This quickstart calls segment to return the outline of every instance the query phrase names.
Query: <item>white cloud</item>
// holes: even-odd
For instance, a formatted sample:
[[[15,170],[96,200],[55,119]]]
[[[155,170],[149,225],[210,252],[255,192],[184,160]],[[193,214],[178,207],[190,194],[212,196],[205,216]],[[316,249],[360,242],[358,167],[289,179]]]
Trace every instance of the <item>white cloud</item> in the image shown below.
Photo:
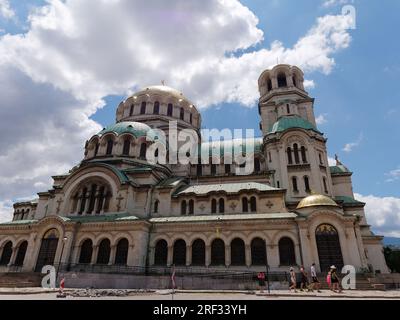
[[[327,123],[327,117],[326,119],[327,114],[320,114],[320,115],[316,117],[316,122],[319,126],[320,125]]]
[[[7,222],[12,220],[13,212],[13,204],[11,200],[7,200],[5,201],[0,201],[0,223],[3,222]]]
[[[386,182],[392,182],[400,179],[400,168],[396,169],[389,171],[391,172],[384,174],[390,178],[386,179]]]
[[[6,19],[10,19],[14,17],[15,15],[15,13],[13,9],[12,9],[8,0],[0,0],[0,16],[4,17]]]
[[[333,157],[329,157],[328,155],[328,162],[329,166],[335,166],[336,165],[336,161]]]
[[[372,225],[373,229],[376,233],[388,236],[400,237],[400,198],[392,197],[379,197],[371,195],[365,196],[359,194],[355,194],[355,198],[358,200],[366,203],[365,210],[368,223]]]
[[[361,132],[357,140],[356,141],[345,144],[345,145],[342,150],[346,152],[352,152],[355,147],[359,146],[363,139],[363,135]]]
[[[335,63],[333,56],[337,51],[346,48],[352,40],[348,31],[352,18],[340,15],[328,15],[317,19],[315,25],[291,48],[287,48],[279,41],[272,42],[269,48],[254,49],[263,39],[263,32],[257,27],[258,19],[249,9],[236,0],[222,1],[208,0],[195,2],[183,0],[164,1],[160,0],[141,1],[49,0],[46,5],[30,13],[28,31],[24,34],[15,35],[5,34],[0,39],[0,113],[0,199],[9,201],[45,190],[51,186],[50,175],[65,172],[83,157],[83,142],[102,127],[90,120],[90,116],[103,106],[102,97],[113,94],[124,94],[146,85],[159,83],[164,78],[168,85],[180,89],[201,108],[224,102],[238,102],[248,106],[255,106],[258,94],[257,79],[263,69],[274,66],[278,57],[281,62],[298,65],[306,72],[318,71],[329,74]],[[309,79],[306,84],[311,87],[315,84]]]
[[[343,5],[352,2],[349,0],[324,0],[323,5],[323,7],[331,7],[339,5]]]

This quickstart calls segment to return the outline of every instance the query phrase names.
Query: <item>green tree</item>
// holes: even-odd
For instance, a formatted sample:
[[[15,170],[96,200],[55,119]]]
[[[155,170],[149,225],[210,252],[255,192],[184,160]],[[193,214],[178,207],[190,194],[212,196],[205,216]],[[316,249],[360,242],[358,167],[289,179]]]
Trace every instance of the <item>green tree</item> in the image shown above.
[[[385,246],[384,249],[384,254],[386,261],[387,265],[391,271],[392,272],[400,272],[400,250],[394,250],[389,246]]]

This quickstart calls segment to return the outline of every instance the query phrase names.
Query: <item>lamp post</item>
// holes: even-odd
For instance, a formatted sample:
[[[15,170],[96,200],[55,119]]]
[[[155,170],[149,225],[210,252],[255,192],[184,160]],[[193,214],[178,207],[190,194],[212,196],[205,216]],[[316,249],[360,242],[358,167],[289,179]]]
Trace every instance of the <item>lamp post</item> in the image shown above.
[[[56,276],[56,280],[57,280],[60,267],[63,253],[65,244],[68,239],[68,238],[64,236],[62,240],[62,248],[58,264],[57,269]]]

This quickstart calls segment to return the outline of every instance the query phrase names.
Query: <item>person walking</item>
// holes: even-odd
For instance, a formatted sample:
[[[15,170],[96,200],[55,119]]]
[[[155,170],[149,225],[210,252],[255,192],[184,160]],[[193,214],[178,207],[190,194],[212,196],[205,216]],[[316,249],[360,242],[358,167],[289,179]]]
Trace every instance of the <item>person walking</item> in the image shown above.
[[[315,263],[312,263],[311,268],[311,273],[312,283],[312,287],[311,285],[312,290],[316,289],[318,293],[322,292],[320,290],[320,283],[317,276],[315,267]]]
[[[331,269],[329,269],[328,272],[326,279],[326,281],[330,290],[332,290],[331,274]]]
[[[338,276],[336,271],[336,267],[334,266],[335,265],[331,266],[331,274],[332,290],[339,293],[342,291],[340,287],[339,280],[340,280]]]
[[[293,288],[294,292],[297,292],[296,287],[296,274],[293,268],[291,266],[290,271],[290,282],[289,291],[291,292]]]
[[[257,276],[258,280],[259,287],[260,289],[260,293],[264,293],[263,292],[265,285],[265,273],[263,272],[259,272]]]
[[[301,266],[300,270],[301,276],[301,280],[300,291],[303,291],[303,288],[308,290],[309,292],[308,284],[309,284],[308,280],[308,276],[306,270],[305,272],[304,266]]]

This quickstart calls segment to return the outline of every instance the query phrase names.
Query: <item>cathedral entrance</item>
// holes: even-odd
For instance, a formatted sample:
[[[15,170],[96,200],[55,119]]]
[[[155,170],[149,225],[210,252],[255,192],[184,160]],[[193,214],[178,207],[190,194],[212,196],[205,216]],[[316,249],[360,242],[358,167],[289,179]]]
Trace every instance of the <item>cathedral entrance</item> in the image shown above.
[[[39,253],[35,270],[37,272],[41,272],[41,269],[46,265],[54,265],[54,261],[57,249],[59,237],[58,231],[55,229],[51,229],[47,231],[43,237]]]
[[[342,268],[344,264],[340,245],[339,236],[337,231],[332,225],[326,224],[321,224],[316,230],[316,238],[319,260],[321,272],[327,272],[331,265],[335,265],[339,272]]]

